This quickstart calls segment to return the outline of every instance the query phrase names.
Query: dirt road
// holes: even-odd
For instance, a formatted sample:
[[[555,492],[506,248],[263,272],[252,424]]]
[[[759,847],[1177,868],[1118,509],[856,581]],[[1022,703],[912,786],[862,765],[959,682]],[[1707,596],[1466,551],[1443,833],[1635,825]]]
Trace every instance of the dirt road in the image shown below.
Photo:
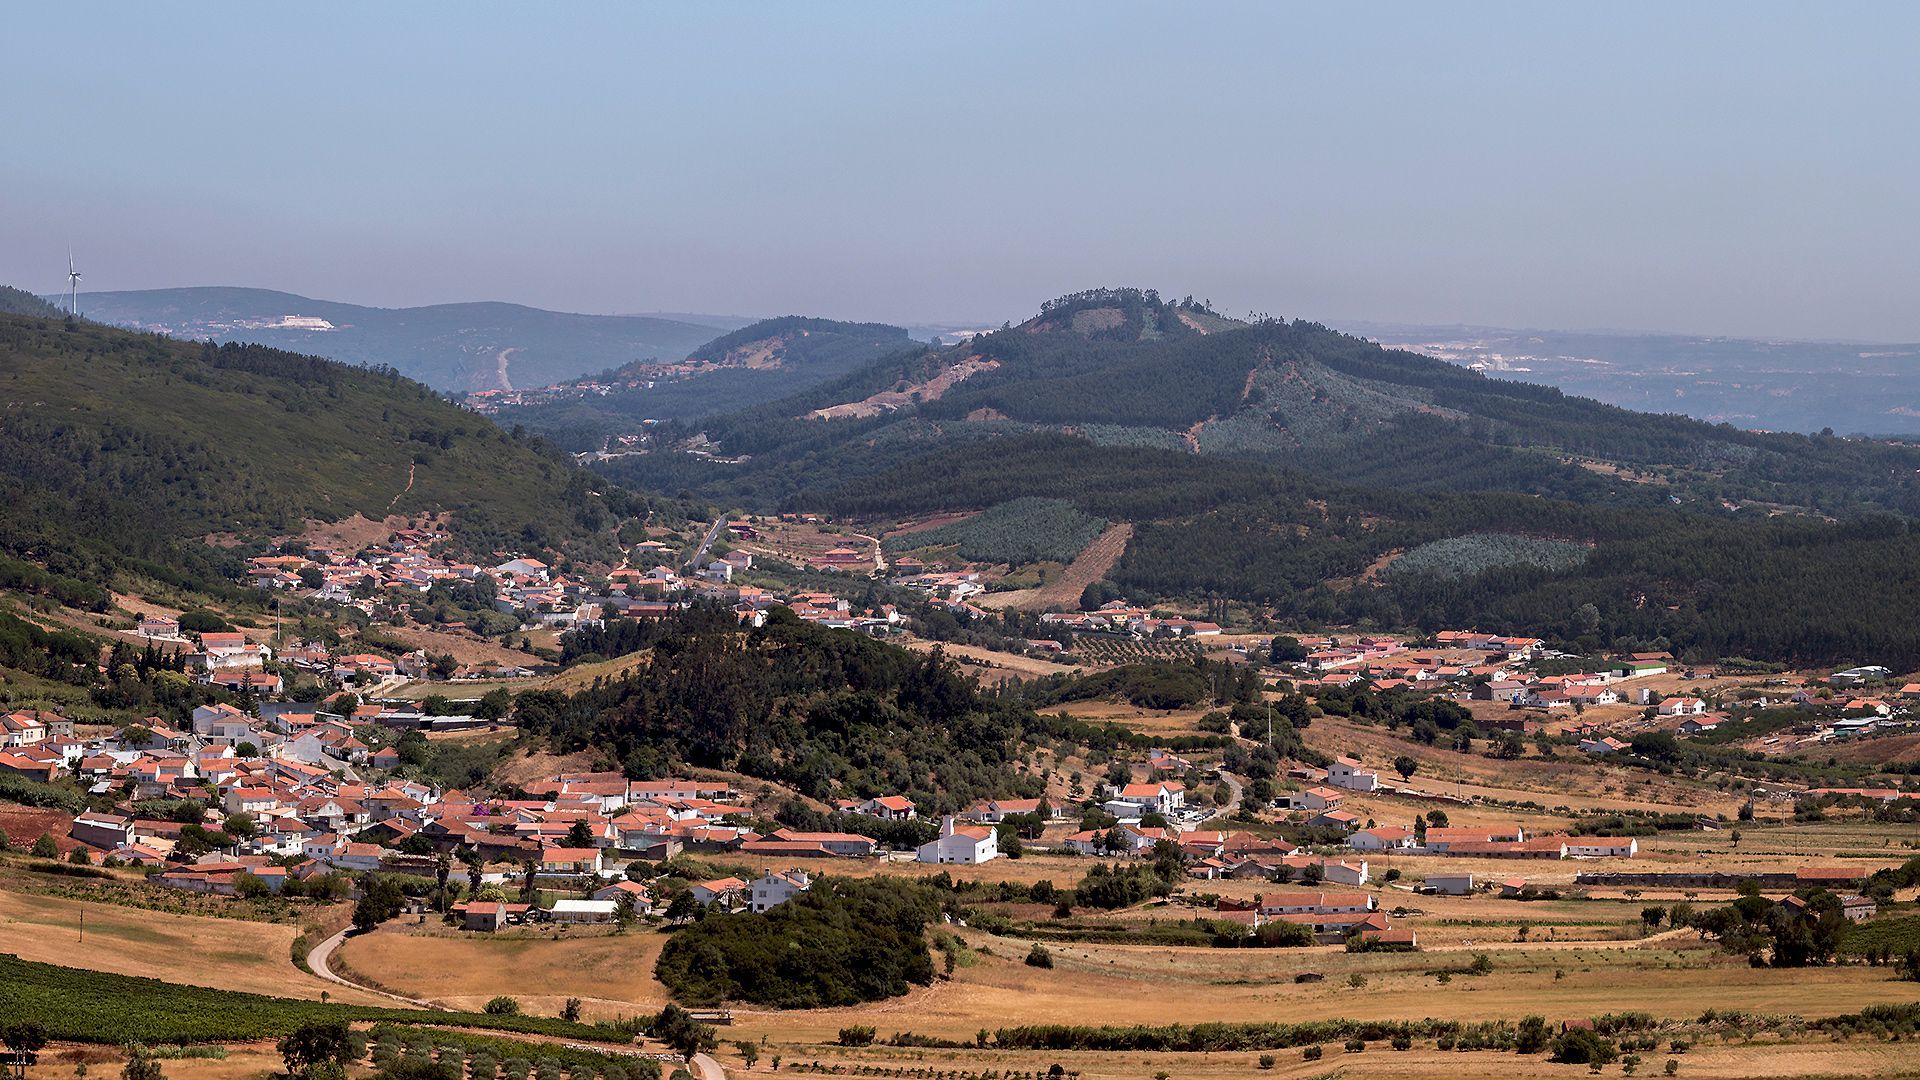
[[[396,1001],[426,1009],[441,1011],[442,1007],[431,1002],[406,997],[351,981],[335,973],[329,965],[333,953],[352,931],[351,926],[314,945],[307,957],[308,968],[318,977],[326,981],[379,995]]]

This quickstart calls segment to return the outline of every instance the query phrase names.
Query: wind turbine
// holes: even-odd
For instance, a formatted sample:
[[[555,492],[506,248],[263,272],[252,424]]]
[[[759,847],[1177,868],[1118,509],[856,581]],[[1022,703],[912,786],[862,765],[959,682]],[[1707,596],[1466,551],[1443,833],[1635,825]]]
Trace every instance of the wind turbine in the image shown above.
[[[70,314],[77,315],[77,286],[82,276],[75,267],[73,256],[70,250],[69,261],[70,301]]]

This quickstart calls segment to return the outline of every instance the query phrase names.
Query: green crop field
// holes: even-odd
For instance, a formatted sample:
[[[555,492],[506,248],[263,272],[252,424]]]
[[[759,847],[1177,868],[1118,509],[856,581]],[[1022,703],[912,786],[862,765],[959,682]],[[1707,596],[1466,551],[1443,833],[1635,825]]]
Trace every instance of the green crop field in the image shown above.
[[[1574,568],[1586,560],[1589,549],[1579,544],[1500,533],[1475,533],[1435,541],[1420,545],[1390,563],[1385,570],[1389,576],[1426,575],[1444,579],[1456,579],[1472,577],[1492,569],[1527,566],[1556,571]]]
[[[595,1042],[631,1042],[625,1030],[547,1018],[342,1005],[174,984],[157,980],[41,964],[0,953],[0,1018],[41,1023],[54,1039],[113,1044],[138,1042],[150,1045],[251,1041],[278,1037],[314,1020],[383,1021],[398,1024],[486,1029],[506,1033],[550,1035]]]
[[[980,563],[1005,563],[1016,566],[1044,561],[1067,562],[1103,532],[1107,522],[1082,511],[1065,500],[1027,497],[1007,501],[966,519],[923,532],[891,538],[884,544],[888,551],[916,550],[934,547],[953,547],[961,558]]]

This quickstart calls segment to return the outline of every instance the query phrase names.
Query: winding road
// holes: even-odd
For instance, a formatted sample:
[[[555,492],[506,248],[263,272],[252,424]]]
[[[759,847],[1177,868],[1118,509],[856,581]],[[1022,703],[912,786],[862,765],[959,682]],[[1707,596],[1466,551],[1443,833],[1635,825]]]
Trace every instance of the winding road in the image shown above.
[[[337,948],[346,938],[355,932],[350,926],[316,944],[307,955],[307,964],[313,974],[326,981],[382,996],[386,998],[429,1010],[446,1011],[442,1006],[432,1002],[410,998],[346,979],[333,971],[330,966],[331,957]]]
[[[1231,793],[1231,802],[1225,806],[1216,806],[1202,821],[1208,821],[1238,809],[1244,797],[1244,789],[1242,783],[1228,772],[1220,770],[1217,774],[1222,782],[1228,787]]]

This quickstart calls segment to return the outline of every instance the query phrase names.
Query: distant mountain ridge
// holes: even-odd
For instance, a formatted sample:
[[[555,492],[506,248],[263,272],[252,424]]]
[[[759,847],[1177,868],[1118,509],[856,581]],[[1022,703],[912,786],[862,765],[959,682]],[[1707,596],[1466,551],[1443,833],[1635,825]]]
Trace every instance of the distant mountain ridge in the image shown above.
[[[84,293],[81,314],[98,321],[190,339],[258,343],[356,364],[386,366],[447,392],[518,386],[542,386],[647,358],[678,359],[725,329],[655,317],[562,313],[503,302],[460,303],[390,309],[327,301],[269,290],[234,286]]]

